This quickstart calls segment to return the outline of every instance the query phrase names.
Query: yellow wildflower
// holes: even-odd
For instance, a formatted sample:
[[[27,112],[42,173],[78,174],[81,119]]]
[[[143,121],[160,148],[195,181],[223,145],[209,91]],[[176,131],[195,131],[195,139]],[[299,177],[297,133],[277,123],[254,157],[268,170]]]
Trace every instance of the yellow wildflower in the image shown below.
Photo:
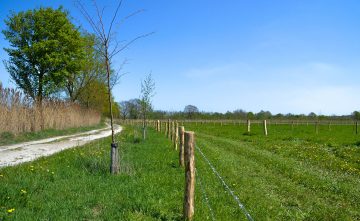
[[[10,208],[12,209],[8,209],[7,212],[9,213],[13,213],[15,210],[15,208]]]
[[[26,190],[22,189],[21,188],[21,193],[24,194],[28,193],[27,192]]]

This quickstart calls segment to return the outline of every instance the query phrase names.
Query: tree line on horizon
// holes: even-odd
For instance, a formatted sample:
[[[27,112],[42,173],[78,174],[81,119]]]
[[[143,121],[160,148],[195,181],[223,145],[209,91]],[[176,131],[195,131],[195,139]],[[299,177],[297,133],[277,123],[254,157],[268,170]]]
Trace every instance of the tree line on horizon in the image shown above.
[[[335,115],[330,116],[324,115],[318,115],[312,112],[307,115],[303,114],[291,114],[293,113],[283,114],[279,113],[277,114],[273,114],[269,111],[260,110],[262,111],[256,113],[249,111],[249,112],[242,109],[238,109],[231,112],[227,111],[226,113],[201,111],[194,105],[186,105],[183,111],[171,111],[155,110],[151,109],[149,115],[149,119],[172,119],[207,120],[248,120],[246,119],[255,120],[275,119],[280,120],[313,120],[311,121],[320,120],[360,120],[360,111],[355,111],[348,115],[337,116]],[[120,110],[120,116],[122,120],[131,119],[141,119],[141,110],[140,99],[129,99],[131,100],[119,102]]]

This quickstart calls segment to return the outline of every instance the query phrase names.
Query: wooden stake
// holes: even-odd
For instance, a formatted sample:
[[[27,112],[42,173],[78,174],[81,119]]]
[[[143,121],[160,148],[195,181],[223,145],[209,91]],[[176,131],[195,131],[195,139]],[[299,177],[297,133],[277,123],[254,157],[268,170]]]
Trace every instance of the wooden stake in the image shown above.
[[[170,140],[173,141],[174,137],[174,122],[172,121],[170,125]]]
[[[194,132],[188,131],[190,132],[185,132],[185,165],[185,183],[184,204],[184,218],[188,220],[192,220],[194,213],[194,205],[195,183],[195,159],[194,150],[195,146],[194,145],[195,141]]]
[[[177,150],[178,148],[178,136],[179,138],[178,133],[179,133],[178,130],[179,126],[178,128],[178,124],[176,121],[175,125],[174,140],[174,149]]]
[[[251,122],[249,118],[247,121],[247,132],[250,133],[251,129]]]
[[[170,132],[171,134],[170,129],[170,119],[168,119],[167,126],[167,138],[170,138]]]
[[[180,166],[184,166],[184,144],[185,142],[184,137],[184,133],[185,131],[184,126],[180,126],[182,127],[179,127],[178,131],[179,135],[179,162]]]
[[[264,120],[264,133],[266,137],[268,135],[267,126],[267,122],[268,121]]]

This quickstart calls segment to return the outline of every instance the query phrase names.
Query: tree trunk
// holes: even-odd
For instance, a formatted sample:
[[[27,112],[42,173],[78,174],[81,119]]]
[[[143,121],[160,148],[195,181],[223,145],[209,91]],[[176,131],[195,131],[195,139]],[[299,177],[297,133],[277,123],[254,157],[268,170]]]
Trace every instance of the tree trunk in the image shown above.
[[[111,146],[111,163],[110,170],[111,174],[117,174],[119,171],[119,159],[117,146],[115,142],[115,138],[113,120],[113,113],[111,96],[110,77],[110,73],[111,73],[109,60],[108,53],[108,46],[106,42],[105,44],[105,50],[106,56],[105,56],[107,75],[108,97],[108,98],[110,114],[111,134],[112,141]]]

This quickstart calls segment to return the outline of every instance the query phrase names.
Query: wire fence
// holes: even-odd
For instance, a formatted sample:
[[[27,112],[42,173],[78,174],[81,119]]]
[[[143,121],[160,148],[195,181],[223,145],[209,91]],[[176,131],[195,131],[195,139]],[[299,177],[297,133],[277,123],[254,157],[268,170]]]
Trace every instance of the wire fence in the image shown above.
[[[249,221],[253,221],[253,219],[250,214],[247,210],[244,205],[240,200],[239,198],[234,192],[227,184],[224,179],[218,172],[206,156],[200,148],[196,145],[195,146],[196,148],[202,157],[211,169],[213,173],[221,182],[221,183],[226,190],[233,198],[236,202],[239,207],[243,213]]]
[[[214,212],[210,204],[210,201],[206,193],[203,182],[199,173],[199,171],[197,167],[196,169],[196,176],[199,181],[200,187],[203,195],[203,199],[205,202],[210,212],[211,218],[214,221],[215,221],[215,217]]]

